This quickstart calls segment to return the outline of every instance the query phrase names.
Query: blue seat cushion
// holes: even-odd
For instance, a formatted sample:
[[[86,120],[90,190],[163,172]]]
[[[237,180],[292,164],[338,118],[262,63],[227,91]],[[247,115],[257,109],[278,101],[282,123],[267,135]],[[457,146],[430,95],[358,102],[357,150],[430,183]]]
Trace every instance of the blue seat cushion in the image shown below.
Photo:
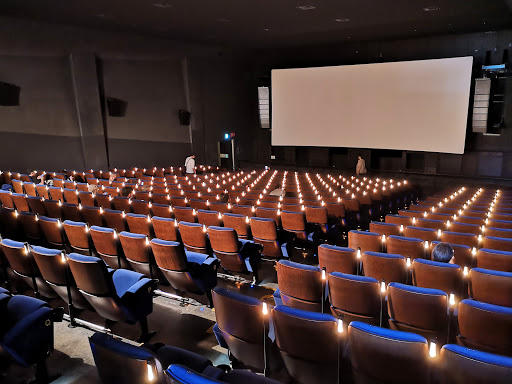
[[[442,349],[445,349],[468,358],[469,359],[479,361],[486,363],[505,367],[512,368],[512,358],[504,356],[476,350],[453,344],[445,344]]]
[[[280,312],[287,315],[306,320],[317,321],[328,321],[337,322],[337,320],[334,316],[327,314],[315,312],[307,311],[299,309],[293,308],[283,305],[277,305],[272,311]]]
[[[379,337],[386,338],[398,341],[409,342],[427,343],[427,340],[423,337],[417,334],[413,333],[394,330],[383,328],[365,323],[357,321],[352,321],[349,326],[374,335]]]
[[[460,302],[482,310],[490,312],[495,312],[507,315],[512,316],[512,308],[491,304],[485,303],[478,301],[470,299],[466,299]]]
[[[451,268],[456,269],[461,267],[459,265],[442,262],[435,261],[424,259],[419,258],[414,260],[414,263],[418,263],[422,264],[429,265],[437,267],[447,268]]]
[[[410,292],[415,293],[426,295],[445,296],[447,296],[446,292],[443,291],[438,289],[426,288],[414,286],[412,286],[400,283],[395,282],[391,282],[388,287],[395,287],[395,288]]]
[[[339,272],[333,272],[329,274],[335,277],[341,278],[354,281],[366,282],[371,283],[378,283],[378,280],[374,278],[366,276],[348,274]]]

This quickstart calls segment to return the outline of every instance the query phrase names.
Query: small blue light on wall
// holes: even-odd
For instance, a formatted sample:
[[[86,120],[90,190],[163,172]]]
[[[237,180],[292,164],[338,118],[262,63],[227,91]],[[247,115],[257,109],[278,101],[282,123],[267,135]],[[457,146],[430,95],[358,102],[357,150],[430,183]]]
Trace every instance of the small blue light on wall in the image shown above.
[[[225,133],[224,138],[225,140],[229,140],[230,136],[228,133]]]

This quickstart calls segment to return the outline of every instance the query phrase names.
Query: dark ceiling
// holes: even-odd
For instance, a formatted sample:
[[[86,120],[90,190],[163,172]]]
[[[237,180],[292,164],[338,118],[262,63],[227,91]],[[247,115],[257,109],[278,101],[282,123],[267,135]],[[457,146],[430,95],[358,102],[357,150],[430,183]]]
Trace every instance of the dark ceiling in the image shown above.
[[[0,14],[54,23],[82,26],[108,30],[136,32],[180,40],[247,48],[273,46],[305,45],[364,40],[378,40],[458,33],[499,30],[512,27],[511,0],[310,0],[107,0],[0,0]],[[304,7],[315,9],[304,10],[298,8]]]

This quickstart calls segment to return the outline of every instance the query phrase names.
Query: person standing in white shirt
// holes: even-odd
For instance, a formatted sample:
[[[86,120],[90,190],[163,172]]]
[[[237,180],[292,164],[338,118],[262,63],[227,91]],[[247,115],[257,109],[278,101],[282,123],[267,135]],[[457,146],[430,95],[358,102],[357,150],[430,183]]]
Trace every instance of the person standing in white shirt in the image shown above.
[[[360,156],[358,156],[358,161],[356,167],[356,175],[364,174],[368,173],[367,172],[365,164],[365,160]]]
[[[187,157],[185,161],[185,166],[187,175],[188,174],[194,174],[195,172],[195,155],[190,155],[192,156]]]

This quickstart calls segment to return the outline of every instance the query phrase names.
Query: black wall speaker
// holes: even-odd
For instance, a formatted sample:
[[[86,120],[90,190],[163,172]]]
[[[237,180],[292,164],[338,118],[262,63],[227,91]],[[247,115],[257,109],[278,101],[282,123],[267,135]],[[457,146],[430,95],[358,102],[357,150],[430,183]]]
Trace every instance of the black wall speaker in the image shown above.
[[[20,98],[20,87],[0,81],[0,106],[20,106],[19,96]]]
[[[106,101],[107,101],[107,105],[109,116],[114,117],[124,117],[126,114],[127,106],[127,102],[125,101],[113,98],[107,98]]]
[[[186,126],[190,125],[191,112],[190,114],[190,112],[186,110],[180,109],[179,112],[179,117],[180,125]]]

